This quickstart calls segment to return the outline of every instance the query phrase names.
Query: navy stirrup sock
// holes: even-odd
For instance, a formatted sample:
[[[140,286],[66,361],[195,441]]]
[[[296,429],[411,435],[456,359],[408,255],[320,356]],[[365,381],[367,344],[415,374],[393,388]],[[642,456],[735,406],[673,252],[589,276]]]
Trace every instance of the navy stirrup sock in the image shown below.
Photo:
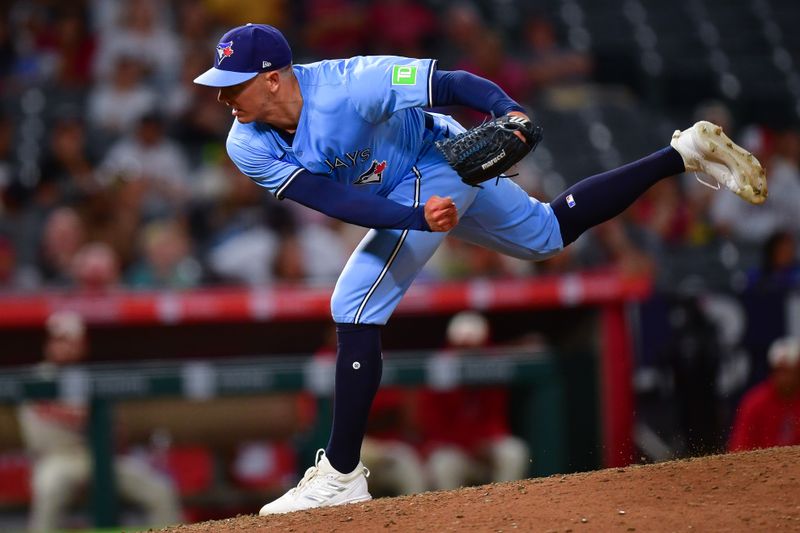
[[[588,229],[620,214],[650,187],[663,178],[685,172],[683,160],[679,153],[671,147],[667,147],[647,157],[612,170],[586,178],[566,190],[554,200],[550,204],[559,222],[563,245],[567,246]]]
[[[333,424],[329,441],[325,453],[332,466],[341,473],[351,473],[360,462],[360,452],[371,405],[380,383],[382,371],[381,340],[381,326],[365,324],[336,324],[338,344],[335,375]]]

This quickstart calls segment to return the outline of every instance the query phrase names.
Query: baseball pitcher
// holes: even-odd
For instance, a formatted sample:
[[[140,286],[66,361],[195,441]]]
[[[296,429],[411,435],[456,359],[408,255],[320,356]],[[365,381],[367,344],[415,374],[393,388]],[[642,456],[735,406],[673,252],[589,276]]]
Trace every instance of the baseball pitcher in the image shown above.
[[[356,57],[293,66],[291,48],[279,30],[268,25],[248,24],[228,31],[215,47],[213,67],[195,79],[195,83],[218,88],[218,101],[229,107],[234,118],[227,141],[227,152],[241,171],[278,198],[292,200],[346,222],[372,228],[354,252],[340,276],[332,296],[331,309],[338,336],[333,423],[329,442],[295,488],[260,510],[262,515],[369,500],[366,470],[358,458],[369,410],[382,375],[381,329],[414,279],[447,234],[518,258],[540,260],[557,253],[591,227],[618,215],[655,182],[688,170],[706,174],[747,201],[760,204],[767,196],[765,173],[757,159],[731,142],[717,126],[704,121],[673,135],[670,145],[640,160],[578,182],[548,204],[531,197],[502,173],[536,147],[543,135],[522,108],[496,84],[467,72],[438,70],[435,60],[388,56]],[[497,118],[469,131],[449,116],[427,112],[425,108],[454,105],[467,106]]]

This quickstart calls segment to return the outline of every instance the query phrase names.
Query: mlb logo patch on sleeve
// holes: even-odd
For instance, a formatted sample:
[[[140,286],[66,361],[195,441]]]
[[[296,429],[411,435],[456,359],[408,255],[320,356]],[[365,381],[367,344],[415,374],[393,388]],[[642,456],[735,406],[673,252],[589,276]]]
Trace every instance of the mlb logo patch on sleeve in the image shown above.
[[[392,69],[392,85],[416,85],[417,73],[417,67],[408,65],[394,65]]]

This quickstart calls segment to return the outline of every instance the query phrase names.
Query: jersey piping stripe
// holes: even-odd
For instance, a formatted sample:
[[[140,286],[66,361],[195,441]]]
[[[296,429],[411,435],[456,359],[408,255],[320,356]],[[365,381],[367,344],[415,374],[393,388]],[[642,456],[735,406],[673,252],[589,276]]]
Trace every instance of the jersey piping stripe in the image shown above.
[[[399,252],[410,230],[406,229],[401,233],[400,237],[384,267],[376,280],[370,288],[361,304],[360,304],[356,314],[354,323],[358,324],[361,318],[363,311],[372,295],[387,273]],[[421,182],[421,174],[415,166],[411,168],[416,177],[415,182],[414,202],[413,207],[415,208],[419,206]]]
[[[432,81],[434,72],[436,69],[437,60],[433,59],[430,66],[428,76],[428,107],[433,107],[433,100]]]
[[[286,181],[284,181],[282,185],[276,190],[275,194],[276,198],[281,199],[284,191],[288,186],[299,174],[305,170],[304,168],[299,168],[293,172]]]

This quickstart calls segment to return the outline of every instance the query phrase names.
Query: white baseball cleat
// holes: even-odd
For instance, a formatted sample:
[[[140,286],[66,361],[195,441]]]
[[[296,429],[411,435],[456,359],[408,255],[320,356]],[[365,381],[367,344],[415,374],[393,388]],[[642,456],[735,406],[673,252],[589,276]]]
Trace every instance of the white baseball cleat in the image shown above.
[[[301,510],[368,501],[372,499],[368,491],[366,479],[369,475],[369,471],[361,462],[350,474],[342,474],[332,467],[324,453],[324,449],[318,449],[315,460],[315,466],[308,468],[298,485],[276,500],[263,506],[259,512],[260,516],[285,513]]]
[[[750,203],[761,204],[766,200],[768,192],[765,171],[759,161],[749,152],[734,143],[726,136],[721,127],[706,121],[701,121],[685,131],[675,130],[670,144],[682,156],[686,170],[704,173],[715,179],[719,186],[724,186]],[[698,178],[700,182],[709,185]]]

